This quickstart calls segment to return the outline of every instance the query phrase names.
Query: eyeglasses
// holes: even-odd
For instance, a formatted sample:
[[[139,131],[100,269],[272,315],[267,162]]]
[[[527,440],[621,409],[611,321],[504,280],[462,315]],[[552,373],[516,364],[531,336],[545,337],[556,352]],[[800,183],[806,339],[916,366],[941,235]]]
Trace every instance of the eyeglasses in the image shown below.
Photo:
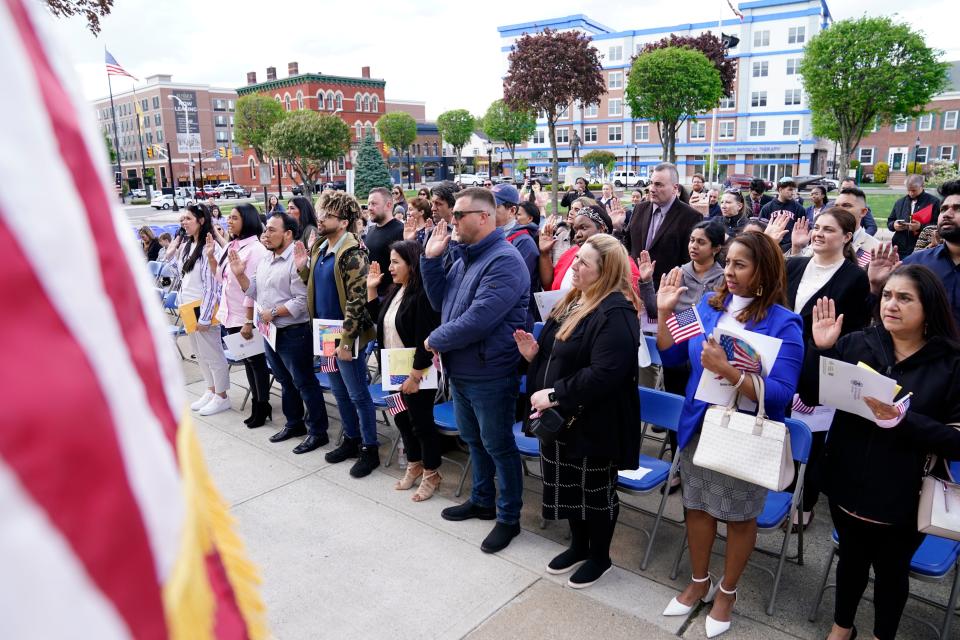
[[[486,210],[453,210],[453,215],[456,220],[460,220],[466,215],[474,213],[486,213]]]
[[[960,212],[960,204],[955,203],[953,204],[945,204],[941,206],[940,211],[943,212],[950,210],[954,212]]]

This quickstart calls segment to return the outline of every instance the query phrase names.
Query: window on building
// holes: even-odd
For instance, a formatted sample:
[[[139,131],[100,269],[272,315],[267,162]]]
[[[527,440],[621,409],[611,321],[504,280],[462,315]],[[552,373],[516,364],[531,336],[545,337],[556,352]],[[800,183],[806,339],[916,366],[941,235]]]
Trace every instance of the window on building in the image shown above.
[[[619,45],[609,47],[608,52],[608,62],[617,62],[623,60],[623,47]]]
[[[765,126],[765,121],[761,120],[753,120],[750,124],[750,136],[754,136],[758,137],[766,135]]]
[[[933,121],[933,114],[925,114],[920,116],[918,120],[918,131],[929,131],[932,129]]]
[[[235,106],[233,100],[227,100],[228,110],[233,111]]]
[[[558,120],[561,119],[569,119],[569,105],[565,105],[559,112],[557,118],[558,116]]]
[[[731,109],[735,108],[735,96],[725,96],[720,99],[719,107],[721,110],[726,109]]]
[[[592,104],[590,105],[586,105],[583,109],[583,117],[598,117],[598,110],[599,104]]]
[[[946,146],[941,146],[939,156],[940,160],[953,161],[955,160],[955,147],[951,145]]]
[[[943,117],[943,129],[948,130],[956,130],[958,122],[958,111],[956,110],[944,112]]]
[[[216,131],[216,137],[217,141],[227,141],[227,132],[225,131]]]
[[[718,134],[720,139],[731,139],[735,137],[735,122],[730,120],[720,121],[719,126],[719,130]]]
[[[218,126],[226,126],[227,122],[227,120],[225,116],[221,115],[217,115],[215,118],[215,125]]]
[[[284,98],[284,102],[285,110],[287,111],[291,111],[291,98],[289,94],[285,94]]]
[[[801,59],[797,58],[791,58],[786,60],[786,75],[795,75],[799,74]]]
[[[878,132],[880,127],[880,122],[879,118],[875,118],[872,125],[871,132],[874,133]]]
[[[542,129],[539,129],[534,132],[532,139],[532,144],[544,144],[546,140],[546,131]]]
[[[608,142],[622,142],[622,125],[608,125]]]
[[[648,123],[638,123],[635,127],[635,141],[640,142],[645,142],[649,141],[649,135],[650,127]]]
[[[785,92],[784,104],[789,106],[790,105],[797,105],[801,104],[801,98],[802,96],[801,89],[786,89]]]
[[[325,102],[327,110],[332,111],[335,109],[334,105],[335,97],[332,91],[326,93],[323,99]]]
[[[156,133],[156,141],[159,143],[163,142],[163,131],[159,129]]]
[[[858,158],[860,163],[866,165],[872,165],[874,161],[875,148],[861,148],[859,151],[859,156]]]
[[[769,46],[770,40],[770,30],[762,30],[754,32],[753,36],[753,47],[762,47]]]
[[[358,122],[354,124],[355,132],[355,136],[358,141],[363,140],[363,130],[362,123]]]
[[[368,96],[364,96],[363,101],[363,110],[367,112],[371,111],[370,97]]]
[[[706,122],[702,121],[691,121],[689,124],[689,136],[691,140],[702,140],[706,138]]]
[[[614,71],[610,72],[608,82],[608,90],[621,89],[623,88],[623,71]]]
[[[929,147],[923,146],[917,148],[916,153],[915,162],[922,164],[926,163],[928,161],[929,151]]]
[[[598,127],[594,126],[583,127],[583,141],[586,143],[596,143],[598,140]]]
[[[159,109],[160,107],[160,100],[159,96],[156,96],[152,98],[152,105],[154,109]]]
[[[752,63],[752,77],[767,77],[769,72],[769,61],[758,61]]]
[[[623,112],[622,107],[622,99],[618,98],[612,98],[608,100],[608,116],[621,116]]]
[[[302,110],[304,107],[304,97],[302,91],[298,90],[296,95],[297,107],[298,110]]]
[[[805,42],[805,26],[800,26],[798,27],[793,27],[789,28],[788,33],[788,44],[799,44]]]
[[[762,107],[767,105],[767,91],[756,91],[751,93],[751,107]]]
[[[343,96],[339,91],[335,96],[335,106],[336,110],[342,111],[343,107]]]
[[[378,96],[375,95],[371,97],[371,110],[375,113],[379,111],[379,101]]]
[[[360,94],[356,94],[355,97],[355,109],[358,113],[362,111],[363,102],[362,104],[362,97]]]
[[[248,160],[248,164],[249,176],[250,180],[253,181],[257,179],[256,170],[256,165],[254,160],[252,157]]]
[[[800,119],[786,119],[783,124],[783,135],[793,137],[798,136],[800,132]]]
[[[908,131],[910,119],[908,118],[898,118],[894,125],[893,132],[904,132]]]
[[[145,98],[141,100],[141,111],[145,111],[149,110],[149,103],[148,99]]]
[[[162,125],[162,123],[161,114],[157,113],[155,114],[154,115],[154,125],[158,127]]]
[[[556,140],[558,144],[565,144],[569,143],[569,129],[565,127],[563,128],[558,128],[555,130],[556,134]]]

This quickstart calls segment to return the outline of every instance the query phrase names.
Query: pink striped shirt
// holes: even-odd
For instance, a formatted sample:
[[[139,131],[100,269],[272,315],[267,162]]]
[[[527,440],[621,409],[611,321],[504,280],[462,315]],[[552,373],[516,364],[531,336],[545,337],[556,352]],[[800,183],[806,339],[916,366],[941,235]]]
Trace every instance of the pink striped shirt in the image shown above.
[[[228,328],[241,326],[247,321],[246,308],[253,307],[253,300],[245,295],[229,266],[229,260],[225,258],[216,271],[216,279],[224,284],[220,305],[217,316],[222,325]],[[251,236],[241,240],[233,240],[228,243],[224,251],[236,250],[240,258],[245,264],[245,274],[252,280],[260,262],[269,252],[262,244],[257,236]]]

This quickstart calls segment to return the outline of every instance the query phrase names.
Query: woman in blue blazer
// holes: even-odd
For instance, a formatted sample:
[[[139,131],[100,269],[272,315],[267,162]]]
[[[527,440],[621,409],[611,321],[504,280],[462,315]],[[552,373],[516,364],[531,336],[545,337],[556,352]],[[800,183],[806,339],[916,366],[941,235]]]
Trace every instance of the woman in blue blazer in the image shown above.
[[[738,582],[756,542],[756,519],[762,510],[767,492],[763,487],[697,466],[692,462],[704,416],[710,405],[694,398],[702,375],[720,375],[752,401],[757,399],[752,379],[730,362],[722,348],[710,337],[716,327],[734,327],[782,339],[776,362],[764,362],[765,404],[769,419],[781,422],[795,392],[803,359],[802,323],[799,316],[786,308],[786,272],[781,250],[771,238],[757,232],[746,232],[733,239],[729,245],[723,283],[714,295],[704,297],[697,306],[705,333],[675,345],[665,323],[683,290],[678,269],[664,275],[657,295],[658,315],[658,346],[665,366],[677,366],[689,360],[691,371],[679,424],[680,472],[693,578],[681,594],[669,603],[663,615],[687,615],[698,600],[716,601],[706,620],[706,634],[712,638],[728,630]],[[728,533],[724,574],[715,584],[709,577],[708,568],[718,520],[726,521]]]

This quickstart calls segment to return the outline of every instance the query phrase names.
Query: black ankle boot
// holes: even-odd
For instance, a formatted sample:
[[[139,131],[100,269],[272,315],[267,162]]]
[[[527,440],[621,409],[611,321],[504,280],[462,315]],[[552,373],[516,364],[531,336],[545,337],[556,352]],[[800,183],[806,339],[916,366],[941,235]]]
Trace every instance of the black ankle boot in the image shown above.
[[[249,426],[250,425],[257,420],[258,412],[258,402],[251,399],[251,414],[244,421],[245,424]]]
[[[341,444],[335,449],[325,454],[325,461],[332,464],[340,463],[350,458],[354,458],[358,456],[360,452],[361,438],[350,438],[345,436]]]
[[[269,402],[254,402],[253,415],[251,416],[253,420],[247,423],[248,428],[256,428],[264,425],[267,420],[272,421],[272,407]]]
[[[380,466],[379,453],[378,448],[372,445],[363,445],[360,449],[357,462],[353,465],[349,472],[352,477],[359,478],[367,476],[376,468]]]

